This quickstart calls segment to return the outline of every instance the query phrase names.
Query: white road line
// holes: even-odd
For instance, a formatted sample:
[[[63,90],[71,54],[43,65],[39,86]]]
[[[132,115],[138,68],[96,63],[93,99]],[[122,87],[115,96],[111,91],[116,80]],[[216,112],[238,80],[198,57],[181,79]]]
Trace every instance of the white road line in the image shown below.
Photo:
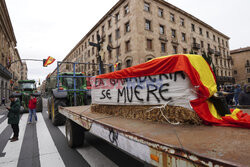
[[[6,115],[0,115],[0,119],[4,117]]]
[[[3,152],[6,153],[5,156],[0,158],[0,165],[1,167],[4,166],[17,166],[17,165],[22,144],[25,131],[27,123],[28,115],[29,114],[23,114],[19,123],[19,140],[15,142],[8,142]]]
[[[8,125],[7,121],[9,120],[7,119],[6,119],[1,123],[0,124],[0,135]]]
[[[79,154],[81,154],[84,159],[88,162],[90,166],[94,166],[111,167],[117,167],[117,165],[109,159],[96,149],[85,141],[84,146],[75,150],[77,150]],[[58,127],[62,133],[66,136],[65,131],[65,126],[58,126]]]
[[[40,157],[40,161],[41,167],[54,166],[59,167],[63,167],[65,166],[61,157],[57,149],[49,132],[46,125],[42,115],[42,113],[37,113],[38,119],[36,127],[37,127],[37,134],[39,151]]]

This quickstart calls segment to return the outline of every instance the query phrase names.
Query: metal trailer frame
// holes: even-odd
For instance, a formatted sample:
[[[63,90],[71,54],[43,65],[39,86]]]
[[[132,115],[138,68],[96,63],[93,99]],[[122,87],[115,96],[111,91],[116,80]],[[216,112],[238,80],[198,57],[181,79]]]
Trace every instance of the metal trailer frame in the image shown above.
[[[91,65],[99,65],[99,74],[101,74],[101,67],[100,67],[101,65],[96,63],[85,63],[73,62],[69,62],[57,61],[57,90],[60,92],[74,91],[74,106],[78,105],[76,103],[76,91],[82,91],[87,91],[87,89],[79,89],[77,90],[76,87],[76,78],[81,78],[94,77],[92,76],[85,76],[87,75],[80,76],[76,76],[75,66],[78,64]],[[73,75],[72,75],[74,82],[74,89],[66,90],[60,90],[59,87],[59,82],[60,78],[65,77],[69,77],[69,75],[65,76],[66,75],[60,75],[60,71],[59,68],[61,64],[65,64],[63,63],[68,64],[73,64]],[[112,71],[114,71],[114,67],[113,64],[103,64],[103,65],[112,66]]]
[[[136,157],[145,162],[151,164],[155,166],[163,166],[161,167],[170,166],[206,166],[214,167],[225,166],[239,166],[239,164],[234,164],[230,162],[219,159],[214,159],[180,148],[170,145],[166,143],[160,143],[148,138],[143,137],[134,133],[124,130],[115,127],[102,121],[104,119],[112,117],[110,116],[103,117],[97,118],[93,118],[79,114],[64,107],[60,107],[59,112],[66,117],[79,125],[92,134],[105,140],[117,148],[126,152],[135,157]],[[81,113],[90,111],[89,106],[81,106],[83,111]]]

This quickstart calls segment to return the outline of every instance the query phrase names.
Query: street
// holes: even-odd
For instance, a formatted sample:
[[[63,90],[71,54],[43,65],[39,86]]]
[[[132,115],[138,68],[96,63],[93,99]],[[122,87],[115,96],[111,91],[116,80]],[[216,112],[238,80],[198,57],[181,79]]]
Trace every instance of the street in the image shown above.
[[[106,166],[110,167],[121,166],[143,166],[146,165],[112,146],[103,140],[96,137],[86,132],[85,142],[82,147],[75,149],[68,147],[65,135],[65,126],[61,126],[57,127],[53,126],[47,115],[47,103],[46,99],[43,99],[43,113],[37,113],[38,119],[37,123],[27,124],[28,118],[28,113],[22,114],[19,124],[19,140],[15,142],[10,142],[9,139],[12,135],[12,131],[11,126],[7,124],[7,111],[4,106],[0,106],[0,167],[37,167],[41,166],[44,167],[51,166],[55,167],[68,166],[72,167],[83,166]]]

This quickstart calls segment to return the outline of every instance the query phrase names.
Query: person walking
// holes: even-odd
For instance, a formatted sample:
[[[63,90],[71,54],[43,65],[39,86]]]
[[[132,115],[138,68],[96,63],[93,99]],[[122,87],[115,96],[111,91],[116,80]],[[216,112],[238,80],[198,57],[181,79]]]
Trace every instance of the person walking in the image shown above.
[[[37,120],[36,109],[36,105],[37,101],[36,97],[35,97],[32,95],[31,94],[28,106],[29,108],[29,121],[28,122],[29,124],[32,123],[32,115],[34,115],[35,119],[35,123]]]
[[[7,107],[5,108],[9,110],[7,117],[8,117],[8,124],[11,124],[12,129],[14,134],[12,138],[10,138],[11,142],[14,142],[18,140],[19,132],[19,127],[20,111],[20,103],[19,99],[16,98],[12,95],[10,95],[9,98],[11,102],[10,107]]]
[[[234,92],[234,96],[235,106],[239,105],[239,95],[241,91],[240,85],[237,84],[235,87]]]

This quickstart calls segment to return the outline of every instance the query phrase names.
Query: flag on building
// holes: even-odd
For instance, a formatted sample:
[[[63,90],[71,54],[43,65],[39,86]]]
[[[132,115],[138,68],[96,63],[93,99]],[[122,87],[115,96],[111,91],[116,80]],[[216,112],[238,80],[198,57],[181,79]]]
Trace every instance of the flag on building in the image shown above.
[[[49,56],[46,60],[44,64],[45,67],[53,63],[56,59],[52,58],[54,57]]]
[[[117,67],[119,63],[116,63],[114,66],[115,69]]]

